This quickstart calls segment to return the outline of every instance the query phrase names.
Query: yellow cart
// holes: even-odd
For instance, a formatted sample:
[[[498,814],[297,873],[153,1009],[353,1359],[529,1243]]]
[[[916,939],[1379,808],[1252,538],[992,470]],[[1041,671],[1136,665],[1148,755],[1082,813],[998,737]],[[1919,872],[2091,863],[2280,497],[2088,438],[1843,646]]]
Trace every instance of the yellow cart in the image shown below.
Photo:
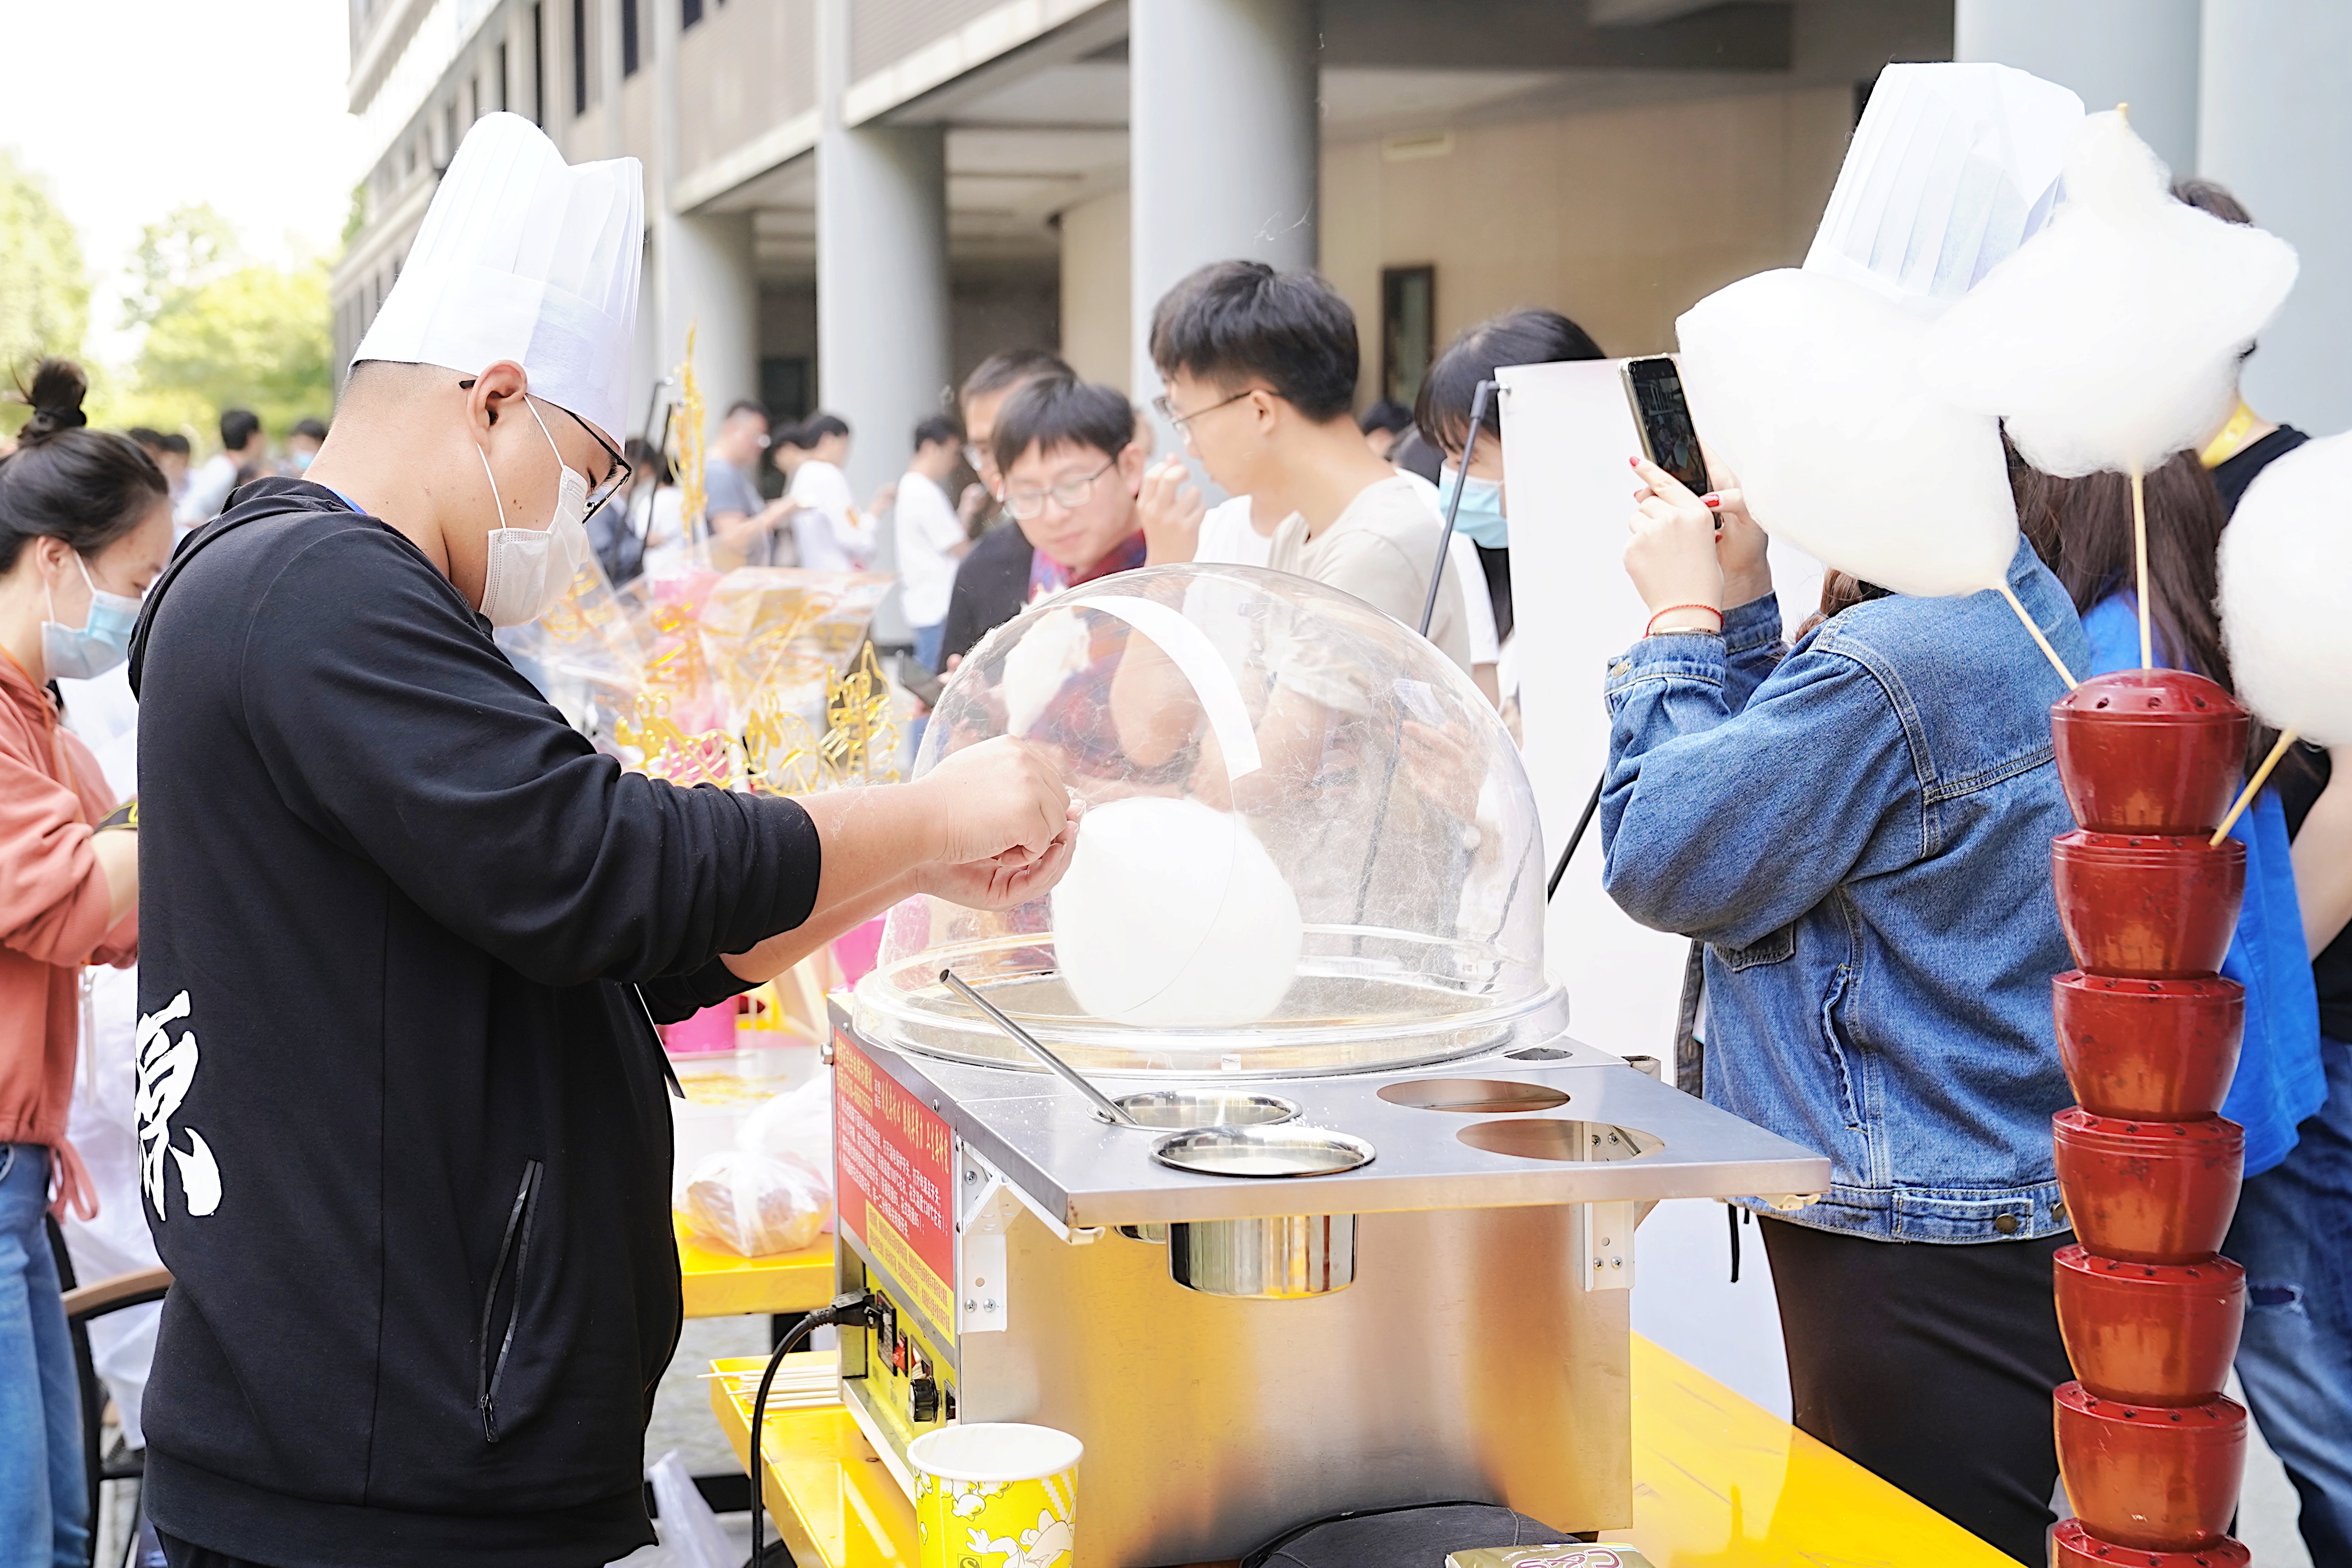
[[[1663,1568],[2016,1568],[2003,1553],[1657,1346],[1636,1335],[1633,1358],[1633,1526],[1605,1537],[1630,1542]],[[913,1509],[842,1406],[770,1412],[762,1429],[767,1507],[774,1527],[803,1568],[875,1568],[919,1561]],[[748,1464],[751,1394],[730,1376],[710,1380],[713,1409],[740,1458]],[[788,1364],[819,1368],[834,1363],[830,1352],[789,1356]],[[717,1372],[759,1371],[762,1358],[714,1362]]]

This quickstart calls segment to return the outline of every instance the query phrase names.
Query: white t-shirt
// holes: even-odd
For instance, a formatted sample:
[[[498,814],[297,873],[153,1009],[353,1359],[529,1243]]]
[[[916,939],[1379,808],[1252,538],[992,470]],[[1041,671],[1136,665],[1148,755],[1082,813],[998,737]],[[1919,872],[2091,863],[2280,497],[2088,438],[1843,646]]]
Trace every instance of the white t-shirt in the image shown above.
[[[803,463],[794,474],[789,494],[797,508],[793,521],[800,565],[805,569],[838,572],[864,571],[877,542],[877,525],[857,514],[847,478],[835,465],[812,458]]]
[[[898,482],[894,515],[894,528],[902,609],[910,626],[927,627],[945,621],[959,559],[951,552],[966,541],[965,530],[943,489],[927,476],[909,469]]]
[[[1443,523],[1408,476],[1400,473],[1366,486],[1328,526],[1310,540],[1303,518],[1294,514],[1275,531],[1269,566],[1315,580],[1361,598],[1410,627],[1418,627]],[[1466,672],[1472,664],[1459,572],[1450,570],[1443,577],[1427,637]]]
[[[1231,498],[1207,511],[1201,525],[1193,561],[1202,563],[1216,563],[1266,567],[1270,562],[1274,541],[1272,534],[1261,534],[1253,524],[1250,496],[1243,495]]]
[[[189,475],[187,486],[174,513],[174,522],[187,526],[201,524],[218,515],[235,485],[237,462],[224,452],[208,458]]]
[[[642,571],[647,577],[670,578],[681,575],[690,567],[682,522],[682,490],[676,485],[658,484],[642,489],[630,501],[626,523],[643,543]]]

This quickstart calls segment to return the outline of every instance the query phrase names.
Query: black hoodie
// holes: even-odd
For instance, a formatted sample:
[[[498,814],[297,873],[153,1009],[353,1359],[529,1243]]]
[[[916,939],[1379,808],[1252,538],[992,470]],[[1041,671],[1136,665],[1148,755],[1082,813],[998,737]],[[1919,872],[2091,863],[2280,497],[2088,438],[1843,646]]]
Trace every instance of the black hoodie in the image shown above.
[[[409,540],[313,483],[264,479],[183,546],[146,601],[131,669],[142,700],[140,1113],[150,1225],[173,1276],[145,1407],[147,1511],[166,1534],[277,1568],[472,1564],[588,1568],[653,1540],[642,1504],[643,1426],[680,1321],[679,1281],[667,1201],[672,1147],[664,1059],[645,1012],[672,1019],[744,988],[718,959],[806,920],[819,879],[819,840],[795,803],[648,780],[596,753],[504,658],[483,620]]]

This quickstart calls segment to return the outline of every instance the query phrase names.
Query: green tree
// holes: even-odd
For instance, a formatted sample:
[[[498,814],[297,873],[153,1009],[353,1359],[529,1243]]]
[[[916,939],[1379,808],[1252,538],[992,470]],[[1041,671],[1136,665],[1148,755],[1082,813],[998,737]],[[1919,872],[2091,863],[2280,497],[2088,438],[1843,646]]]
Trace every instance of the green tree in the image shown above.
[[[209,429],[221,408],[240,405],[256,411],[273,437],[303,416],[326,416],[332,407],[331,315],[325,264],[313,261],[285,271],[261,265],[244,266],[169,297],[152,319],[135,366],[134,387],[108,413],[118,420]]]
[[[79,354],[88,325],[89,284],[76,233],[38,180],[22,169],[8,150],[0,149],[0,383],[45,353]],[[27,415],[22,407],[0,408],[0,420],[12,431]]]
[[[130,278],[124,299],[125,327],[149,325],[177,302],[244,264],[232,226],[207,204],[177,207],[161,222],[145,225],[130,267]]]

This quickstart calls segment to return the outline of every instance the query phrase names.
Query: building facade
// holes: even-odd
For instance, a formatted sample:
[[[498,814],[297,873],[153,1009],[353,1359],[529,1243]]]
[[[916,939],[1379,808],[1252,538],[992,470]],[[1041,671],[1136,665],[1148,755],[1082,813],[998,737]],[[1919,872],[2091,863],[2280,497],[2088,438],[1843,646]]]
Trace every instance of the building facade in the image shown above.
[[[911,427],[981,356],[1005,346],[1045,346],[1141,399],[1157,388],[1141,352],[1151,303],[1192,266],[1233,255],[1321,268],[1356,307],[1364,353],[1360,400],[1410,395],[1432,353],[1472,321],[1520,304],[1563,310],[1614,354],[1671,348],[1674,317],[1702,295],[1746,273],[1802,258],[1869,84],[1889,60],[2000,58],[2075,86],[2095,106],[2120,93],[2173,163],[2240,181],[2257,215],[2305,249],[2299,304],[2322,345],[2273,354],[2281,416],[2334,425],[2326,339],[2352,335],[2315,283],[2352,283],[2343,182],[2304,172],[2256,84],[2292,43],[2315,60],[2352,58],[2352,7],[2294,0],[352,0],[351,107],[367,128],[367,221],[333,276],[336,342],[347,358],[389,286],[459,136],[479,114],[510,109],[541,123],[572,160],[633,154],[647,170],[648,253],[635,366],[644,407],[697,330],[697,371],[711,409],[754,395],[782,416],[832,408],[861,432],[852,476],[862,489],[895,475]]]

